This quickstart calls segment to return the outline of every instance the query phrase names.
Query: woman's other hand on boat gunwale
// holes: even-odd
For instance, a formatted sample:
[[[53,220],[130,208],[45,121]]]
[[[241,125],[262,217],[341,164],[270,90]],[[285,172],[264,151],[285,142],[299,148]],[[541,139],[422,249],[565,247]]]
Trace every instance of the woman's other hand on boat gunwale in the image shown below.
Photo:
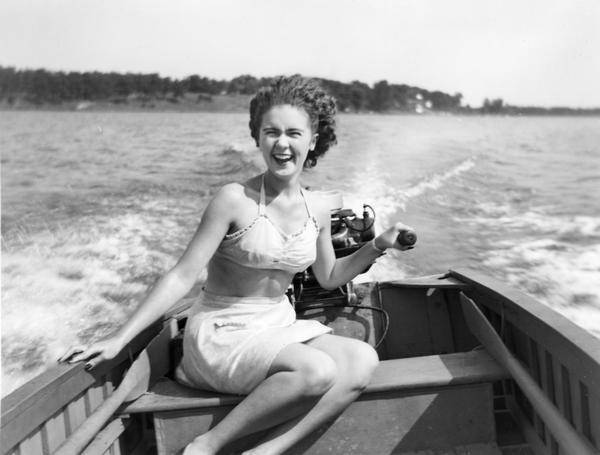
[[[99,341],[88,346],[76,346],[69,348],[67,352],[61,357],[58,360],[58,362],[66,362],[71,364],[82,361],[87,361],[85,368],[86,370],[90,370],[100,363],[113,358],[123,349],[123,345],[116,337],[112,337],[105,340]]]

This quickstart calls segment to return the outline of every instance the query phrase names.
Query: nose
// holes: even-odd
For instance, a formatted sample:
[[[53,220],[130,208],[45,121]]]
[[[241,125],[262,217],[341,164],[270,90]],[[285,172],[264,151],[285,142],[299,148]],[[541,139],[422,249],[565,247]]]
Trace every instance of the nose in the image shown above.
[[[276,147],[280,149],[287,149],[289,146],[289,141],[286,135],[284,134],[283,134],[279,136],[276,143]]]

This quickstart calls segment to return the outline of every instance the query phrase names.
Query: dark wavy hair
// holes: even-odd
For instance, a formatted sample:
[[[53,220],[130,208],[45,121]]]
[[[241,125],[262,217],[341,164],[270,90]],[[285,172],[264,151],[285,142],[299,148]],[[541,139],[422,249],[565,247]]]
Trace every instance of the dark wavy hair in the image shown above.
[[[263,115],[271,108],[278,105],[290,105],[304,109],[309,116],[313,133],[318,133],[315,149],[309,152],[303,167],[309,168],[315,166],[318,158],[325,154],[329,148],[337,143],[335,131],[335,121],[334,117],[337,111],[335,99],[324,91],[315,80],[303,77],[299,75],[283,76],[275,78],[269,86],[260,88],[250,102],[250,119],[249,124],[251,135],[258,146],[259,142],[260,128]]]

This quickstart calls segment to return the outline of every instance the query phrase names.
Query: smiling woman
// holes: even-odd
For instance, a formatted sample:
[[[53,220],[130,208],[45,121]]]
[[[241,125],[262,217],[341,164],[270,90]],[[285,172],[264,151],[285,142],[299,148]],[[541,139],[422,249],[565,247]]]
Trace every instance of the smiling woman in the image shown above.
[[[303,169],[308,153],[313,152],[318,138],[318,133],[313,133],[309,117],[306,112],[289,105],[274,106],[263,116],[260,139],[258,145],[270,171],[279,175],[293,175]]]
[[[306,160],[302,163],[306,168],[316,165],[317,159],[325,153],[329,148],[337,143],[335,131],[335,124],[336,104],[334,99],[323,91],[316,83],[297,75],[289,78],[283,78],[276,80],[272,86],[260,89],[252,100],[250,106],[250,120],[249,124],[252,136],[255,140],[256,145],[260,147],[260,132],[266,119],[265,114],[274,107],[295,106],[299,115],[307,117],[312,138]],[[296,134],[301,132],[308,133],[307,126],[299,119],[294,119],[298,121]]]
[[[127,322],[110,338],[87,347],[73,347],[61,359],[72,362],[85,360],[87,369],[116,356],[134,337],[164,313],[191,289],[205,265],[208,271],[203,292],[190,310],[183,343],[183,358],[176,371],[176,378],[186,385],[207,390],[247,395],[222,421],[187,445],[185,455],[216,453],[231,441],[257,431],[275,427],[251,453],[282,453],[311,432],[337,416],[356,399],[368,383],[378,361],[377,354],[369,344],[354,339],[332,335],[330,328],[314,320],[297,320],[285,293],[295,274],[311,266],[316,279],[323,288],[332,289],[347,283],[379,257],[386,248],[407,249],[397,242],[398,232],[406,227],[399,222],[349,256],[336,259],[331,238],[330,207],[302,188],[300,178],[304,168],[313,166],[335,141],[335,101],[311,80],[293,76],[279,78],[271,86],[260,90],[250,104],[250,130],[267,166],[266,172],[241,183],[230,183],[221,188],[207,207],[196,232],[179,261],[155,286]]]

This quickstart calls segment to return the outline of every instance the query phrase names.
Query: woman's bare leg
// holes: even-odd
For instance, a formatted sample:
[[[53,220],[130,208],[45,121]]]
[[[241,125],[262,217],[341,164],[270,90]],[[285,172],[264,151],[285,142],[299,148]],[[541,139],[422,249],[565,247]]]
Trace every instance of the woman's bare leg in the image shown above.
[[[368,344],[353,339],[331,335],[324,335],[311,341],[307,344],[328,354],[336,363],[338,371],[337,381],[320,399],[315,406],[304,415],[300,415],[278,426],[255,448],[244,453],[265,455],[280,454],[284,452],[306,436],[336,417],[357,398],[367,385],[378,362],[377,354]]]
[[[184,455],[202,454],[207,455],[216,453],[227,444],[241,437],[279,424],[308,411],[333,385],[337,376],[336,363],[324,351],[304,344],[297,343],[286,346],[276,357],[270,369],[268,377],[261,383],[222,420],[208,432],[199,436],[185,448]]]

